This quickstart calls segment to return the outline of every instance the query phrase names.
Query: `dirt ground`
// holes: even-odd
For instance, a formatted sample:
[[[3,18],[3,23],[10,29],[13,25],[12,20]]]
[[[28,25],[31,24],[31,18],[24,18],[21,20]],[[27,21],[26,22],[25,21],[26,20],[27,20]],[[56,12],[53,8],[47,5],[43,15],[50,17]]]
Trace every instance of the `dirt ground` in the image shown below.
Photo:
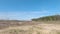
[[[1,29],[0,32],[0,34],[60,34],[60,24],[39,24],[35,25],[28,25],[22,26],[10,27],[5,29]]]

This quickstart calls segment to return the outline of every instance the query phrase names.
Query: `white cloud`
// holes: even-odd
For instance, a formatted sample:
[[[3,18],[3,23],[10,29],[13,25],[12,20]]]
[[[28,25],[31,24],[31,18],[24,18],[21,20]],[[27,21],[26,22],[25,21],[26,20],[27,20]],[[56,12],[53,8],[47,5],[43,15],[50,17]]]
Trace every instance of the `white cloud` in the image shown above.
[[[30,19],[39,17],[43,16],[47,14],[47,15],[50,14],[51,15],[52,14],[56,14],[54,13],[49,11],[43,10],[45,11],[25,11],[27,12],[21,11],[14,11],[16,12],[12,11],[7,12],[9,13],[4,12],[0,12],[0,20],[1,18],[6,19],[8,18],[13,19]]]

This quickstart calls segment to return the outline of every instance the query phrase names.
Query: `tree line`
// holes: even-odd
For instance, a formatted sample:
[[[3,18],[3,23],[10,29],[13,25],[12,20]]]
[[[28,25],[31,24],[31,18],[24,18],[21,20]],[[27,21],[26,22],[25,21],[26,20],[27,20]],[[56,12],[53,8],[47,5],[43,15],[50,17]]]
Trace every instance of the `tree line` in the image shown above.
[[[37,18],[36,19],[32,19],[32,21],[56,21],[60,20],[60,15],[52,15],[54,16],[49,16]]]

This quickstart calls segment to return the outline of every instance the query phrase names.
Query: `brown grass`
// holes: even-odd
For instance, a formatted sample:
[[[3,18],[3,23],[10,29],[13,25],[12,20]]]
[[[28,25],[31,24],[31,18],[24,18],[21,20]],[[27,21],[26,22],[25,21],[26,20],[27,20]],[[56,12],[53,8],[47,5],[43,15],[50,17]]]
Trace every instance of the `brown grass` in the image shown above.
[[[19,22],[17,22],[13,23],[15,22],[6,23],[4,22],[5,23],[0,22],[1,27],[0,25],[1,30],[0,28],[0,34],[60,34],[60,24],[55,24],[60,22],[58,20],[57,22],[53,24],[51,20],[48,24],[48,21],[47,23],[41,22],[43,23],[37,22],[32,22],[34,23],[30,22],[23,22],[25,23]],[[55,22],[54,20],[53,22]],[[4,25],[1,25],[2,24]],[[7,24],[8,24],[8,25],[7,26]]]

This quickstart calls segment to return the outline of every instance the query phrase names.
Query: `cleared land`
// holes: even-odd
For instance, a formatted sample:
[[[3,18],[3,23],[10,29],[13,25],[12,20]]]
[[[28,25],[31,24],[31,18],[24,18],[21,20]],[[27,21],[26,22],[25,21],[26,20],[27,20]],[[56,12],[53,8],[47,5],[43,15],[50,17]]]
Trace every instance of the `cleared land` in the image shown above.
[[[2,22],[4,21],[0,22],[0,25],[1,25],[0,27],[0,34],[60,34],[60,24],[59,25],[60,21],[48,21],[48,22],[29,22],[29,21],[26,21],[26,22],[19,22],[17,21],[16,23],[15,21],[9,21],[7,22],[7,21]],[[1,24],[2,24],[2,25]],[[8,25],[7,25],[8,24]]]

